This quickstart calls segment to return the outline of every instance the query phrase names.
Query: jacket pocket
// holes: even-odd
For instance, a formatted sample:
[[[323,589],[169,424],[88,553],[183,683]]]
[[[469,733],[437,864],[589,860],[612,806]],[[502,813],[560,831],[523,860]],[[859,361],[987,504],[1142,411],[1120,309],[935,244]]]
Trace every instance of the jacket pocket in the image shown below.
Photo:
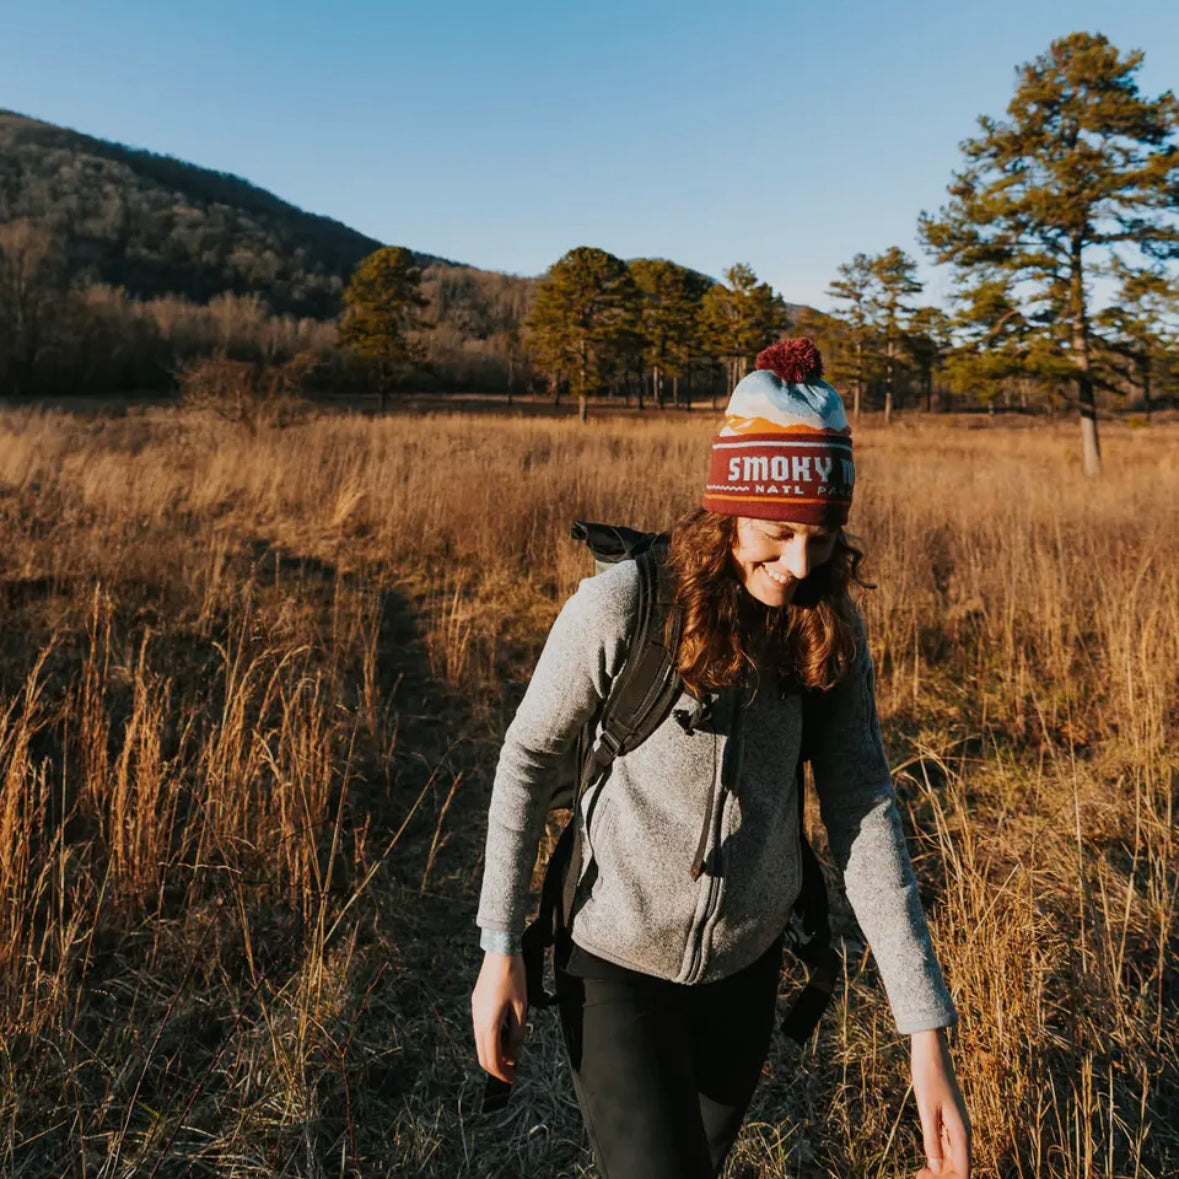
[[[583,796],[579,811],[572,820],[580,824],[582,849],[577,888],[581,888],[588,880],[591,886],[597,874],[597,851],[604,843],[603,831],[612,824],[611,794],[606,788],[608,778],[589,787]]]
[[[607,792],[600,799],[589,819],[586,836],[591,855],[596,857],[601,848],[608,845],[616,814],[611,795]]]

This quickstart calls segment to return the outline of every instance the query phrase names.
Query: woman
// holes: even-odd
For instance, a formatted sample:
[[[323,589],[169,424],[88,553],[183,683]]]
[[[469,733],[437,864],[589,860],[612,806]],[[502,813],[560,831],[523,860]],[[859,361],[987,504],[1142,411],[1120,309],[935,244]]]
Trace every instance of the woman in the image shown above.
[[[821,358],[810,340],[787,340],[766,350],[732,394],[722,432],[715,438],[703,505],[673,528],[664,569],[681,625],[675,659],[688,703],[706,701],[703,724],[685,725],[672,713],[642,745],[616,759],[593,807],[579,808],[584,854],[571,927],[572,951],[558,972],[561,1018],[579,1102],[602,1179],[701,1179],[719,1174],[750,1100],[772,1033],[783,929],[801,882],[796,770],[802,741],[799,685],[811,690],[806,741],[825,826],[857,918],[873,950],[900,1034],[911,1035],[912,1077],[931,1174],[969,1173],[969,1125],[942,1031],[957,1018],[932,949],[901,827],[875,708],[872,664],[858,613],[848,594],[860,557],[844,535],[854,479],[850,432],[838,394],[822,378]],[[527,1005],[520,946],[530,875],[544,821],[548,776],[587,720],[596,715],[625,656],[637,595],[636,563],[627,560],[583,583],[558,616],[503,746],[493,789],[479,922],[485,957],[471,1002],[481,1067],[507,1083],[513,1081]]]

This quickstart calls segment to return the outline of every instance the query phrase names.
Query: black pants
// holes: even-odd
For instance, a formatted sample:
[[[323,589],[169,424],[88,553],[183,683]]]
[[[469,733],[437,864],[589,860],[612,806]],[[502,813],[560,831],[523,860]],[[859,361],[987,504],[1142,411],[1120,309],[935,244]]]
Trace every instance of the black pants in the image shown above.
[[[567,970],[558,972],[561,1016],[575,1087],[601,1179],[712,1179],[719,1174],[738,1132],[764,1062],[773,1028],[782,950],[780,939],[754,964],[727,979],[688,987],[618,968],[577,951]]]

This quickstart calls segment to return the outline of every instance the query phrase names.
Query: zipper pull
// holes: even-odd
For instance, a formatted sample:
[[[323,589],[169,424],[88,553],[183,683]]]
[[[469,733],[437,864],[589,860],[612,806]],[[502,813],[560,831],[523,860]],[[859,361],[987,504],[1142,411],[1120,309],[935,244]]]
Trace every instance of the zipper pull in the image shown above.
[[[692,880],[698,880],[703,870],[703,864],[711,831],[713,808],[713,794],[710,789],[708,803],[697,846],[689,871]]]

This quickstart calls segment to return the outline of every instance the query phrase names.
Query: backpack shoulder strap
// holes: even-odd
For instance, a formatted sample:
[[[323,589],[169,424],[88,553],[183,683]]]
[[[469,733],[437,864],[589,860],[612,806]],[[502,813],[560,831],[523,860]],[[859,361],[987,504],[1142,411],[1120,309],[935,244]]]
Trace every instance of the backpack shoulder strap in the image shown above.
[[[619,756],[633,750],[643,743],[665,718],[679,690],[679,678],[674,661],[682,622],[677,609],[673,617],[670,634],[665,636],[667,612],[675,609],[668,599],[666,580],[661,573],[662,551],[655,545],[640,553],[634,560],[638,575],[638,593],[634,625],[623,666],[611,687],[602,712],[602,730],[596,745],[583,765],[582,788]]]

